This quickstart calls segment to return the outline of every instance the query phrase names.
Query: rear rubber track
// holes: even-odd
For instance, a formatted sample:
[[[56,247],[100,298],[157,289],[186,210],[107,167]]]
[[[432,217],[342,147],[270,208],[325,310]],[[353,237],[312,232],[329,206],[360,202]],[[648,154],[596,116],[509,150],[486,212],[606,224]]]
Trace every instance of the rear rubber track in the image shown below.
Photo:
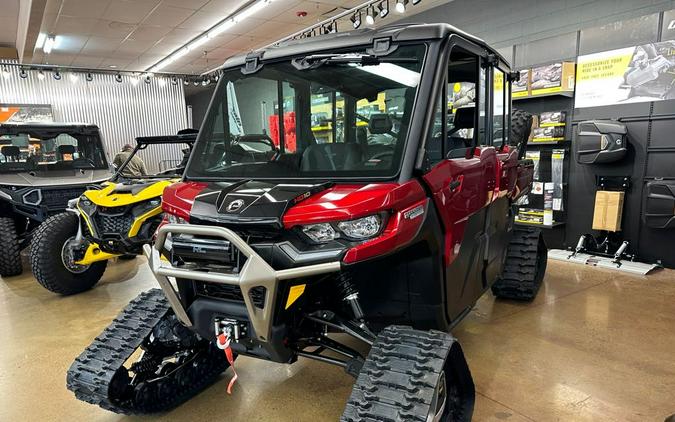
[[[421,331],[403,326],[389,326],[382,331],[373,345],[355,383],[340,422],[378,421],[383,422],[406,421],[416,421],[425,422],[438,380],[442,372],[451,347],[456,340],[449,334],[438,331]]]
[[[144,414],[167,411],[186,401],[217,380],[219,376],[229,365],[222,352],[210,343],[206,350],[196,357],[193,364],[188,365],[187,374],[183,379],[190,383],[177,383],[168,391],[160,389],[157,395],[143,402],[136,397],[124,400],[117,400],[109,395],[109,388],[116,373],[151,333],[153,329],[171,310],[168,302],[160,289],[153,289],[142,293],[128,304],[120,314],[84,351],[73,363],[67,373],[67,388],[72,391],[78,399],[101,407],[112,412],[124,414]]]
[[[546,249],[538,229],[532,229],[514,228],[511,240],[508,246],[506,259],[501,277],[492,285],[492,291],[495,297],[523,301],[530,301],[535,298],[541,286],[546,268]]]

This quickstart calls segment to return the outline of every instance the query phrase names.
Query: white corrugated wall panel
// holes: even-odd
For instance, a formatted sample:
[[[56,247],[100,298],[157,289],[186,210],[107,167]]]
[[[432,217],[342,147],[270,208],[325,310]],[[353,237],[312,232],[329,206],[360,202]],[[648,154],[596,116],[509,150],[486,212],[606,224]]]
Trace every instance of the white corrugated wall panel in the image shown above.
[[[115,82],[115,74],[92,74],[93,80],[88,82],[85,73],[73,73],[78,76],[77,81],[71,81],[70,72],[62,73],[62,80],[54,80],[52,72],[45,72],[45,79],[39,80],[37,71],[29,69],[27,79],[22,79],[19,75],[19,68],[10,65],[10,77],[0,77],[0,103],[11,104],[51,104],[55,122],[85,122],[97,125],[101,131],[109,160],[127,143],[134,144],[134,138],[140,136],[169,135],[187,127],[187,118],[184,88],[181,79],[174,85],[169,78],[154,77],[149,84],[133,76],[122,75],[122,83]],[[178,146],[163,146],[155,148],[150,147],[141,155],[150,171],[157,171],[161,160],[179,160],[181,156]]]

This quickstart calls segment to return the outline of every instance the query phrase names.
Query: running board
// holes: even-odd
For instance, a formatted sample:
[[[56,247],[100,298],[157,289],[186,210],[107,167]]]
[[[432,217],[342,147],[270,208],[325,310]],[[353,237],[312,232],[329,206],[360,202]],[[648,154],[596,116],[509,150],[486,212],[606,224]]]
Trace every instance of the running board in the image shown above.
[[[566,250],[552,249],[548,251],[548,258],[554,260],[570,262],[580,264],[593,266],[641,275],[646,275],[661,266],[655,264],[648,264],[634,261],[622,260],[615,262],[613,258],[606,257],[584,253],[576,253]]]

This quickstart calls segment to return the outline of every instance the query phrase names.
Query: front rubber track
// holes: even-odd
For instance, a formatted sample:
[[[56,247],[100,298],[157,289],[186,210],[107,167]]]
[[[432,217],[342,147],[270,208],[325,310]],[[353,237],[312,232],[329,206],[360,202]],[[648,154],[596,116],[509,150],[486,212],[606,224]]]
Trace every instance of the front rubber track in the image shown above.
[[[33,274],[41,285],[52,292],[64,295],[71,295],[85,291],[93,287],[101,278],[107,265],[107,261],[94,262],[85,272],[76,274],[68,270],[62,259],[62,248],[66,241],[77,233],[79,220],[76,214],[69,212],[65,212],[50,217],[41,224],[36,231],[31,242],[30,260]]]
[[[14,220],[12,218],[4,217],[0,217],[0,239],[2,239],[2,248],[0,248],[0,276],[4,277],[15,276],[22,273],[21,250]]]

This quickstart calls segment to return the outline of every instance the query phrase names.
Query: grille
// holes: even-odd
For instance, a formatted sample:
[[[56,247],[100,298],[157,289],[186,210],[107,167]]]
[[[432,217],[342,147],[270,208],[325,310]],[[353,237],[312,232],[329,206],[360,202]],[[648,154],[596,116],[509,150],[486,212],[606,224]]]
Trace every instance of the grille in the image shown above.
[[[96,224],[100,235],[109,234],[115,234],[126,235],[133,223],[133,217],[129,215],[109,216],[100,214],[95,217]]]
[[[243,302],[243,296],[240,288],[235,285],[221,284],[202,282],[196,282],[196,293],[201,296],[221,300],[228,300],[232,301]],[[266,291],[265,287],[259,286],[252,289],[251,288],[250,295],[254,305],[258,308],[262,309],[265,305],[265,295]]]
[[[41,189],[42,198],[41,205],[53,208],[66,208],[68,200],[79,197],[85,191],[85,187],[77,187],[79,188],[55,189]]]

